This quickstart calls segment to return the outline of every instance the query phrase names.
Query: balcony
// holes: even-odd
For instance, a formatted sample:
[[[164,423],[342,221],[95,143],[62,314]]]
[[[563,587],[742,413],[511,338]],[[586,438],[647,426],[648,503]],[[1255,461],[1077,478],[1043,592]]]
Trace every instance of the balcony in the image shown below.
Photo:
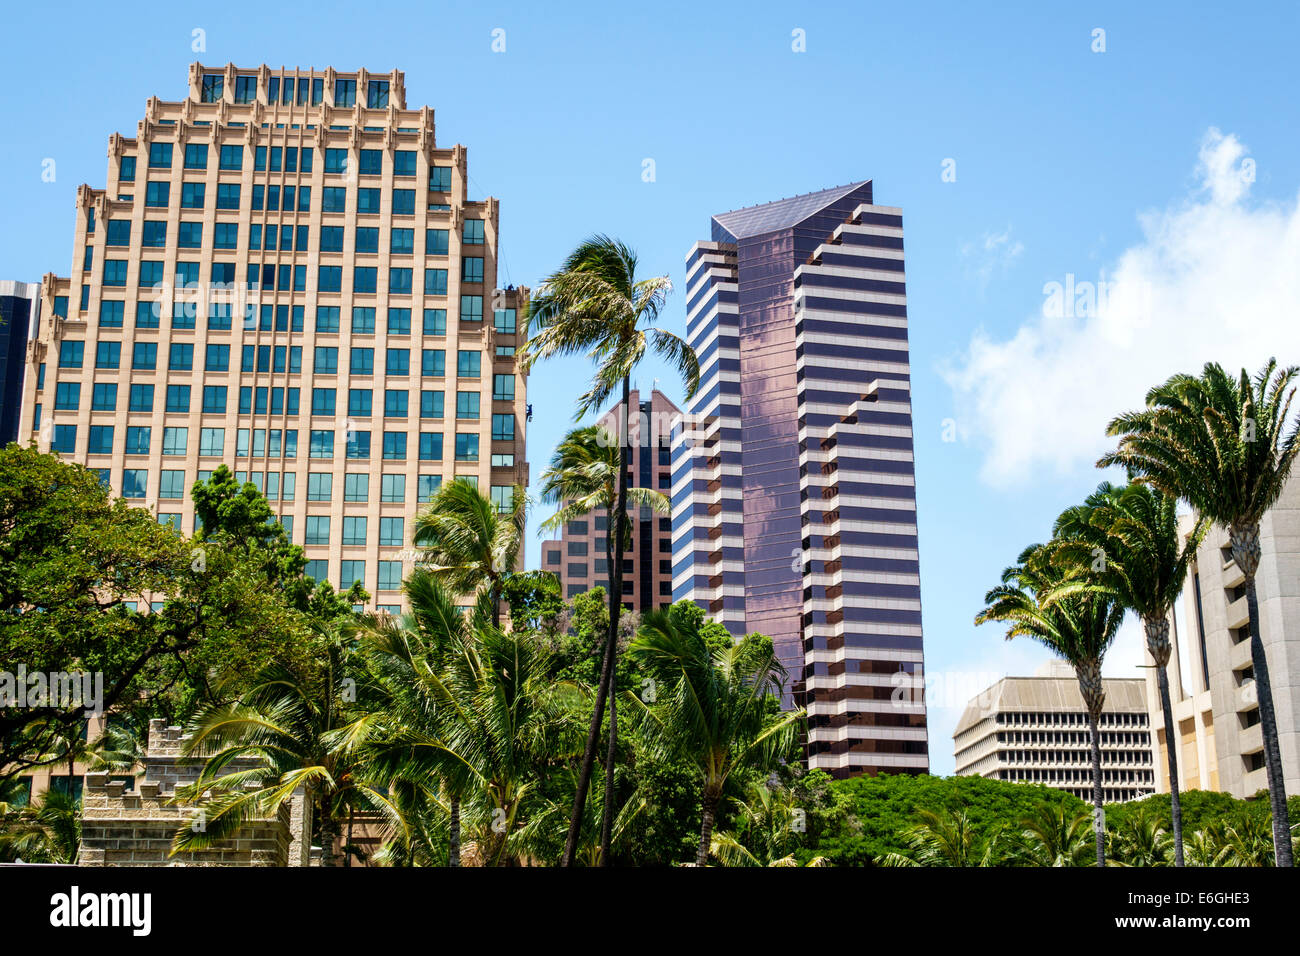
[[[1223,583],[1224,588],[1232,588],[1241,585],[1245,580],[1244,574],[1237,565],[1235,560],[1230,559],[1222,565]]]
[[[1249,615],[1247,605],[1247,598],[1244,596],[1228,604],[1226,610],[1226,626],[1230,629],[1246,626],[1249,621]]]

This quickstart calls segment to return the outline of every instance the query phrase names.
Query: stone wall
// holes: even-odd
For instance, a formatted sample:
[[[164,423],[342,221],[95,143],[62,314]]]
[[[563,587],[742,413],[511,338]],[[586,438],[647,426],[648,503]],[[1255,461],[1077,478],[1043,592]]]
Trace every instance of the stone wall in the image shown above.
[[[195,806],[173,804],[176,788],[196,781],[201,765],[181,758],[182,730],[155,719],[151,724],[138,790],[127,793],[123,780],[110,781],[105,773],[87,774],[82,811],[82,842],[77,864],[87,866],[307,866],[311,818],[302,795],[298,794],[273,817],[249,822],[230,839],[210,849],[171,853],[172,839],[178,828],[195,819]]]

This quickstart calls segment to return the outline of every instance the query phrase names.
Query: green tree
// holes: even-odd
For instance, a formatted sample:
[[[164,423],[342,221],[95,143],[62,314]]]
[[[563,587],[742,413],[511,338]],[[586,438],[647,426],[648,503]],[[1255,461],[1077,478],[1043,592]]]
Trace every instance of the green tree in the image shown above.
[[[986,839],[964,811],[935,811],[923,809],[918,812],[919,823],[908,829],[905,838],[909,846],[909,853],[887,853],[880,861],[881,866],[913,866],[986,867],[999,865],[1001,861],[1000,839],[1001,831],[995,829]]]
[[[0,802],[0,861],[9,862],[72,864],[76,862],[81,840],[81,800],[70,793],[51,789],[41,794],[26,806],[16,807]]]
[[[560,270],[548,277],[541,292],[529,304],[529,338],[520,356],[525,371],[541,359],[587,353],[598,366],[590,388],[579,400],[576,419],[598,411],[621,384],[617,499],[613,513],[612,540],[622,542],[627,534],[630,376],[649,350],[676,366],[685,381],[688,400],[699,386],[699,364],[693,348],[681,337],[654,326],[672,288],[667,276],[636,279],[637,258],[631,247],[606,236],[595,236],[581,243],[566,259]],[[619,616],[622,608],[622,560],[610,564],[609,625],[602,671],[577,786],[563,862],[566,867],[573,862],[606,704],[614,674]],[[602,845],[608,858],[609,813],[604,815]],[[617,728],[611,724],[610,753],[616,745]]]
[[[714,817],[730,774],[747,769],[766,770],[791,751],[804,714],[803,710],[773,711],[784,672],[776,657],[771,641],[756,635],[713,654],[699,633],[679,628],[670,611],[658,610],[645,615],[637,637],[628,652],[642,661],[658,683],[651,707],[642,698],[628,695],[644,713],[647,736],[663,754],[679,753],[695,764],[700,775],[702,823],[695,864],[705,866],[711,846]]]
[[[526,496],[521,488],[514,489],[509,510],[503,513],[469,481],[459,478],[441,486],[414,520],[413,544],[424,549],[419,565],[434,573],[453,593],[477,596],[485,593],[491,602],[493,627],[500,627],[500,603],[506,578],[514,569],[521,544],[526,513]]]
[[[1025,636],[1037,641],[1070,664],[1075,671],[1088,718],[1091,745],[1096,854],[1097,866],[1105,865],[1099,722],[1105,697],[1101,671],[1103,658],[1124,619],[1125,608],[1108,592],[1097,589],[1062,593],[1061,588],[1068,578],[1052,561],[1056,544],[1030,546],[1019,557],[1017,564],[1004,570],[1001,584],[986,594],[985,609],[976,616],[976,625],[993,621],[1008,623],[1007,639]]]
[[[1058,519],[1053,534],[1061,543],[1058,558],[1064,557],[1079,572],[1056,593],[1070,593],[1079,589],[1100,588],[1114,594],[1123,605],[1137,614],[1142,622],[1148,651],[1154,662],[1168,740],[1174,725],[1167,669],[1171,652],[1170,623],[1174,602],[1178,599],[1206,528],[1204,520],[1196,522],[1185,540],[1179,531],[1178,500],[1150,486],[1134,483],[1122,487],[1103,482],[1084,504],[1067,509]],[[1173,845],[1176,866],[1183,866],[1182,828],[1176,746],[1166,746],[1169,771]]]
[[[1200,376],[1179,374],[1148,392],[1145,408],[1116,417],[1108,426],[1108,434],[1119,437],[1118,448],[1100,459],[1099,466],[1123,465],[1141,482],[1152,484],[1168,495],[1186,500],[1199,515],[1227,528],[1233,558],[1244,577],[1249,621],[1250,644],[1272,812],[1272,832],[1278,866],[1293,866],[1292,843],[1270,677],[1260,629],[1256,576],[1261,558],[1260,522],[1285,488],[1299,447],[1296,422],[1290,413],[1297,368],[1281,368],[1271,359],[1252,380],[1245,368],[1235,379],[1216,363],[1206,363]]]
[[[1041,867],[1074,867],[1088,865],[1089,857],[1095,852],[1095,840],[1090,838],[1092,828],[1089,811],[1077,801],[1052,805],[1040,804],[1020,820],[1020,830],[1012,857],[1022,864]]]

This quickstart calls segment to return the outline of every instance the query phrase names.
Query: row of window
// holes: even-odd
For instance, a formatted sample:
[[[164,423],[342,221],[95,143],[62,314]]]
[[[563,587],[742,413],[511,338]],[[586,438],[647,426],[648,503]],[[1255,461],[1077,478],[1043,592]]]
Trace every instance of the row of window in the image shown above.
[[[247,289],[269,291],[309,291],[306,265],[249,262],[245,272]],[[166,287],[165,262],[158,260],[140,260],[137,288]],[[201,293],[199,263],[194,261],[177,261],[174,281],[177,289],[190,289],[197,295]],[[387,292],[393,295],[413,295],[415,271],[409,267],[388,268]],[[106,288],[125,288],[128,284],[128,260],[105,259],[101,284]],[[377,294],[379,286],[378,267],[354,266],[352,291],[357,294]],[[448,270],[426,267],[423,271],[423,294],[444,297],[448,291]],[[343,266],[319,265],[316,292],[342,292]],[[226,287],[234,287],[237,263],[213,262],[210,269],[211,282]],[[483,321],[483,295],[461,295],[461,319],[468,321]],[[483,258],[466,256],[462,261],[462,282],[483,283]],[[89,300],[89,285],[83,287],[81,309],[85,311]],[[191,300],[185,304],[189,311],[194,311],[198,304]]]
[[[320,105],[324,98],[324,77],[299,77],[278,74],[268,77],[266,91],[266,104],[299,105]],[[258,75],[236,75],[233,93],[234,103],[249,104],[256,102],[258,97],[259,79]],[[225,74],[203,74],[200,83],[200,102],[215,103],[222,100],[225,90]],[[357,80],[340,78],[334,80],[332,91],[333,107],[340,108],[356,106]],[[389,106],[390,80],[369,80],[365,89],[367,109],[385,109]]]
[[[254,223],[250,225],[248,250],[309,251],[309,227],[305,225],[265,225]],[[141,248],[164,248],[167,243],[167,221],[145,219],[142,224]],[[380,250],[380,229],[376,227],[356,227],[354,231],[353,251],[358,254],[378,254]],[[112,219],[107,222],[105,245],[112,248],[131,246],[131,223],[130,219]],[[393,255],[413,255],[415,250],[415,229],[393,227],[389,235],[389,252]],[[202,248],[203,222],[181,220],[178,224],[177,245],[181,248]],[[317,251],[344,253],[344,226],[321,226]],[[214,223],[214,249],[237,250],[238,222]],[[426,229],[426,255],[449,255],[449,229]],[[465,281],[482,281],[482,257],[466,257],[465,262],[476,261],[477,265],[462,265],[462,276],[478,274],[479,278]],[[203,196],[201,190],[194,194],[186,194],[182,201],[183,208],[202,208]],[[90,271],[93,261],[93,247],[88,243],[83,261],[83,271]],[[466,220],[466,227],[475,222],[481,224],[482,220]],[[198,201],[199,207],[189,207],[189,201]]]
[[[313,151],[308,148],[258,146],[254,153],[254,172],[312,173]],[[183,170],[207,171],[210,149],[208,143],[188,143],[184,149]],[[218,170],[228,172],[242,170],[245,148],[242,144],[225,144],[218,147]],[[155,142],[149,145],[148,170],[172,169],[174,143]],[[417,175],[416,151],[397,150],[393,152],[392,169],[394,178],[411,178]],[[359,150],[357,162],[357,175],[382,175],[382,150]],[[325,149],[325,173],[347,175],[351,170],[348,149]],[[429,170],[429,192],[451,192],[451,167],[431,166]],[[119,158],[118,185],[137,182],[137,156],[127,153]]]

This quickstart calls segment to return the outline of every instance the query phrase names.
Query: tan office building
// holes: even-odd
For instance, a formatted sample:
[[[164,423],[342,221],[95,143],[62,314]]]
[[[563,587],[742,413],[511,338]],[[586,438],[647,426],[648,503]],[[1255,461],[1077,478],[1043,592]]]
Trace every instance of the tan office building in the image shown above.
[[[655,513],[649,508],[628,507],[632,541],[624,554],[622,589],[625,606],[638,611],[652,610],[672,604],[672,527],[670,515]],[[541,542],[542,569],[558,574],[566,598],[571,598],[594,587],[609,588],[607,542],[611,521],[608,510],[601,508],[580,519],[568,522],[559,538]],[[670,437],[672,424],[680,419],[680,409],[656,388],[645,402],[637,390],[630,391],[629,406],[632,410],[628,427],[631,455],[629,466],[630,487],[651,488],[671,496]],[[617,436],[622,408],[616,407],[603,416],[599,422]]]
[[[150,98],[134,137],[111,134],[106,188],[78,187],[72,277],[44,277],[40,325],[30,343],[19,436],[98,471],[111,490],[189,534],[195,526],[189,487],[224,462],[262,490],[310,561],[309,573],[343,587],[361,579],[378,607],[401,606],[400,581],[412,565],[411,526],[417,508],[443,481],[469,477],[505,507],[513,486],[529,480],[525,457],[526,383],[514,360],[522,341],[527,289],[497,289],[498,202],[468,197],[466,149],[436,145],[433,109],[407,110],[403,74],[191,65],[187,98],[175,102]]]
[[[1090,732],[1082,697],[1073,670],[1063,662],[1052,660],[1033,677],[1005,677],[969,702],[953,733],[957,775],[979,775],[991,779],[1042,784],[1069,792],[1087,801],[1093,799]],[[1103,801],[1116,802],[1141,798],[1154,792],[1151,737],[1142,679],[1104,679],[1105,704],[1100,723]]]
[[[1242,799],[1268,787],[1248,630],[1249,621],[1243,576],[1231,556],[1226,529],[1210,528],[1197,553],[1171,633],[1172,650],[1168,670],[1173,715],[1177,728],[1180,788],[1224,791]],[[1268,663],[1287,794],[1300,792],[1300,479],[1294,478],[1261,523],[1261,559],[1256,579],[1262,641]],[[1157,790],[1169,791],[1166,732],[1154,669],[1146,670],[1146,699],[1157,746]],[[1183,533],[1190,531],[1190,519],[1184,519]]]

